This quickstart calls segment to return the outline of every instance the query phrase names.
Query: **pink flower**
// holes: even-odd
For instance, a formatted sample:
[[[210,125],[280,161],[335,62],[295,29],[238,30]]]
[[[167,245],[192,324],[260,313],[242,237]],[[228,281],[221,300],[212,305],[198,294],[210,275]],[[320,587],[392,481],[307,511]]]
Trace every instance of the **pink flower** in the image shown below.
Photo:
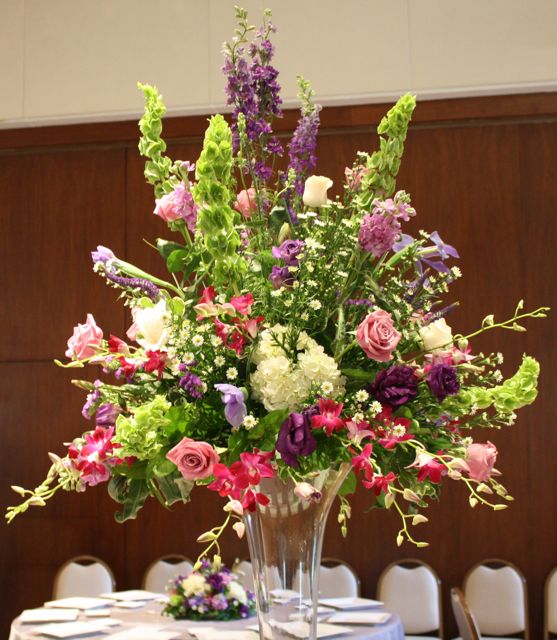
[[[294,494],[298,496],[302,501],[311,502],[319,502],[322,497],[322,493],[319,491],[309,483],[305,482],[297,482],[294,489]]]
[[[412,434],[408,433],[411,422],[408,418],[400,417],[392,418],[393,407],[385,406],[383,411],[375,418],[383,423],[381,427],[377,429],[376,436],[380,445],[387,449],[393,449],[397,444],[413,438]]]
[[[97,326],[92,314],[87,314],[86,323],[77,325],[74,329],[73,336],[67,341],[68,347],[65,355],[70,358],[74,357],[78,360],[82,360],[91,357],[95,354],[97,349],[101,344],[103,337],[103,331]]]
[[[111,440],[114,433],[114,427],[104,428],[98,425],[93,433],[84,434],[85,443],[79,447],[74,444],[69,445],[68,456],[73,466],[80,474],[81,481],[85,484],[90,486],[94,486],[109,479],[110,475],[109,464],[115,464],[116,462],[112,457],[113,449],[119,445],[113,444]]]
[[[429,478],[432,483],[439,484],[443,476],[447,475],[448,471],[445,465],[440,462],[427,453],[422,452],[417,454],[414,462],[408,468],[418,467],[417,481],[422,482]]]
[[[401,334],[395,329],[390,313],[379,309],[367,315],[357,328],[357,339],[359,344],[369,358],[381,362],[389,362],[392,358],[392,353],[398,344],[401,338]]]
[[[257,503],[263,506],[267,506],[271,500],[266,496],[259,492],[255,492],[249,488],[245,493],[241,501],[243,509],[251,512],[255,511]]]
[[[470,478],[482,482],[484,482],[489,479],[493,472],[498,452],[495,446],[488,441],[487,444],[475,443],[469,446],[467,450],[465,461]]]
[[[197,207],[194,202],[192,194],[186,186],[182,183],[174,188],[172,192],[163,196],[162,198],[156,200],[156,205],[153,213],[168,223],[178,220],[183,219],[190,231],[195,231],[197,216]]]
[[[379,474],[374,474],[369,481],[363,480],[362,482],[363,486],[369,489],[372,489],[374,494],[378,496],[383,492],[387,493],[389,490],[389,484],[395,481],[396,477],[393,472],[389,472],[386,476]]]
[[[312,417],[311,428],[324,428],[328,437],[334,432],[332,431],[337,431],[345,427],[344,421],[339,417],[343,407],[343,403],[335,403],[333,400],[320,398],[319,403],[319,414]]]
[[[247,315],[250,313],[251,307],[254,301],[252,295],[248,293],[248,294],[242,296],[234,297],[230,300],[230,304],[233,306],[236,311],[242,315]]]
[[[375,438],[375,434],[370,428],[370,424],[366,421],[355,422],[352,419],[345,422],[345,424],[348,430],[348,438],[357,444],[360,444],[363,439],[367,437]]]
[[[190,438],[184,437],[174,448],[169,451],[166,457],[170,460],[175,463],[182,475],[187,480],[195,480],[205,478],[213,474],[214,465],[219,462],[219,456],[212,446],[205,442],[195,441]]]
[[[240,460],[232,464],[230,468],[235,475],[240,477],[243,476],[248,480],[249,484],[258,485],[261,478],[270,478],[275,476],[275,471],[270,463],[270,459],[273,455],[273,452],[261,452],[257,449],[254,449],[253,453],[246,452],[240,453]]]
[[[247,219],[251,218],[251,214],[257,211],[257,207],[256,192],[254,188],[250,188],[247,190],[243,190],[238,194],[237,199],[234,204],[234,208]]]
[[[371,470],[372,473],[373,470],[370,458],[372,451],[372,445],[368,443],[364,447],[360,454],[357,455],[352,458],[352,468],[357,472],[365,471],[367,476]]]

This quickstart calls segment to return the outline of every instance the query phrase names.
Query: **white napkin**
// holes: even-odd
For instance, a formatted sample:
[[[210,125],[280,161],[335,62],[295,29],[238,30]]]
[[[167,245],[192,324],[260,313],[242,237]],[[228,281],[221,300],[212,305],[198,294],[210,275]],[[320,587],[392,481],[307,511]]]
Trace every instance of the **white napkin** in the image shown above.
[[[22,623],[41,623],[54,622],[73,621],[77,620],[79,613],[79,609],[67,609],[38,608],[25,610],[21,614],[19,621]]]
[[[227,630],[221,629],[219,630],[213,627],[192,627],[187,629],[188,633],[193,636],[198,640],[259,640],[259,634],[249,630]]]
[[[43,606],[50,608],[66,608],[83,610],[109,606],[114,603],[114,600],[109,600],[105,598],[89,597],[71,597],[45,602]]]
[[[328,618],[326,622],[335,624],[340,623],[353,625],[362,624],[382,624],[386,622],[390,619],[392,614],[387,612],[380,612],[362,611],[352,612],[346,611],[348,612],[339,612],[335,613]]]
[[[115,602],[113,606],[116,608],[125,609],[135,609],[143,607],[146,603],[143,601],[129,600],[131,601],[121,601]]]
[[[66,622],[60,623],[46,624],[32,629],[32,634],[39,634],[57,638],[71,638],[98,633],[104,629],[105,627],[89,622]]]
[[[322,605],[345,611],[363,609],[367,609],[375,607],[382,606],[384,603],[376,600],[356,597],[342,597],[338,598],[320,598],[318,602]]]
[[[301,621],[293,621],[282,623],[276,622],[271,625],[297,638],[306,638],[309,634],[309,623]],[[316,637],[319,638],[330,638],[341,635],[348,634],[352,634],[353,630],[347,627],[343,627],[324,623],[318,623]]]
[[[126,590],[128,591],[113,592],[101,594],[101,597],[121,601],[147,601],[156,599],[164,596],[165,594],[142,590]]]
[[[149,625],[146,625],[125,630],[109,636],[110,640],[172,640],[181,636],[182,632],[165,630],[161,627]]]

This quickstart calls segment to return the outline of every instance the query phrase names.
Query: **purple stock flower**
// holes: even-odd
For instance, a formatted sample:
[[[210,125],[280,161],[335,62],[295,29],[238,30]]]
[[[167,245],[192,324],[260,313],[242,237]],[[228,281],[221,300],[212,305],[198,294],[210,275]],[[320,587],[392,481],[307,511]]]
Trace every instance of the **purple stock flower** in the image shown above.
[[[299,262],[298,257],[306,244],[300,240],[286,240],[278,247],[272,246],[272,254],[274,258],[281,260],[288,266],[298,266]]]
[[[96,413],[96,424],[103,426],[110,426],[115,425],[117,417],[121,414],[122,410],[120,407],[112,403],[104,403],[97,408]]]
[[[226,420],[235,428],[239,428],[247,414],[247,409],[245,404],[244,395],[241,389],[233,385],[227,384],[214,384],[215,388],[222,394],[221,398],[223,403],[225,404],[225,409],[224,411]]]
[[[455,368],[446,364],[441,363],[432,366],[427,376],[427,383],[433,395],[437,398],[438,402],[442,402],[447,396],[458,394],[460,387]]]
[[[385,369],[383,369],[378,372],[373,383],[369,387],[369,389],[375,399],[383,405],[388,405],[394,409],[405,404],[417,395],[418,387],[418,381],[416,376],[412,367],[405,365],[395,365]]]
[[[298,455],[306,456],[310,455],[317,447],[317,443],[313,435],[311,425],[311,411],[304,411],[303,415],[296,412],[290,414],[283,423],[279,432],[276,444],[276,450],[280,453],[283,460],[286,464],[292,467],[298,467],[299,465],[297,458]]]
[[[185,374],[179,381],[179,386],[194,399],[200,399],[202,396],[203,383],[199,377],[189,370],[189,366],[195,366],[195,361],[187,364],[179,364],[179,370]]]
[[[272,284],[275,289],[279,289],[284,286],[291,286],[294,281],[294,276],[290,271],[288,267],[279,267],[275,265],[272,268],[269,278]]]
[[[376,213],[364,216],[360,229],[358,239],[361,248],[365,251],[372,253],[375,257],[379,257],[393,248],[396,240],[400,233],[400,224],[396,218],[392,216],[384,216]]]

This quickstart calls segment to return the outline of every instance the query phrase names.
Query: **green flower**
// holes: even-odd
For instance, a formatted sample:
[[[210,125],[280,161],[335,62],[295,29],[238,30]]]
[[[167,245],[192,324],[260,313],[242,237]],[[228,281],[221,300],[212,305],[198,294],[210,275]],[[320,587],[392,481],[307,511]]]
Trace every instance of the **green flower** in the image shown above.
[[[171,404],[162,396],[157,395],[152,401],[138,407],[134,411],[133,416],[127,417],[120,415],[116,422],[116,433],[113,441],[122,445],[116,451],[117,455],[122,458],[130,456],[134,456],[140,460],[147,460],[153,458],[167,442],[167,438],[165,434],[165,429],[170,422],[165,415]]]

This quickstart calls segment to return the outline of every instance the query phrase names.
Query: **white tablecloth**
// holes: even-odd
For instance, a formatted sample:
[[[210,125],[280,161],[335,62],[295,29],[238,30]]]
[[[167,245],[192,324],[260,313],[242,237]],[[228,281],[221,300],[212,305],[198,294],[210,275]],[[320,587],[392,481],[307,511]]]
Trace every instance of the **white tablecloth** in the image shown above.
[[[150,603],[139,609],[129,610],[114,608],[110,609],[110,617],[121,620],[122,624],[114,628],[109,632],[105,632],[84,636],[88,640],[100,640],[104,638],[109,639],[111,635],[125,629],[144,624],[152,624],[170,630],[180,631],[180,639],[189,640],[193,637],[185,629],[196,626],[215,627],[221,630],[232,629],[242,629],[258,623],[256,617],[248,619],[229,622],[209,622],[175,621],[168,617],[159,615],[164,605]],[[349,640],[404,640],[404,634],[402,624],[396,615],[392,615],[388,622],[372,627],[360,625],[352,627],[353,634],[342,636]],[[44,637],[32,633],[32,629],[38,626],[37,624],[21,624],[17,618],[12,625],[9,640],[37,640]],[[80,620],[94,620],[80,615]]]

